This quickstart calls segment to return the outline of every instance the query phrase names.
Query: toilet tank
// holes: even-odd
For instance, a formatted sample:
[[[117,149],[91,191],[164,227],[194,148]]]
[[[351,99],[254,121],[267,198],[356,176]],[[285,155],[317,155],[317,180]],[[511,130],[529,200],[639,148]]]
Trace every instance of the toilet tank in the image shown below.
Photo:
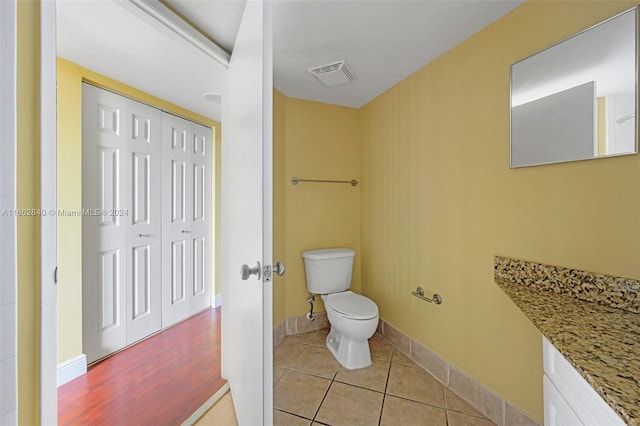
[[[327,294],[341,292],[346,290],[350,287],[355,251],[347,248],[333,248],[329,249],[324,249],[304,251],[302,255],[304,259],[307,287],[308,291],[313,294]]]

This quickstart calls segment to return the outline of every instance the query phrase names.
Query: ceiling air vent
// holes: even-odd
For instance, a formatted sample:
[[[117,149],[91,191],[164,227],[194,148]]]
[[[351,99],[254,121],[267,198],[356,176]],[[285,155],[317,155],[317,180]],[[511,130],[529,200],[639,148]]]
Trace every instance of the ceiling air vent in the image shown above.
[[[333,86],[346,83],[355,79],[356,76],[345,61],[340,61],[335,63],[309,69],[309,72],[317,78],[320,82],[326,86]]]

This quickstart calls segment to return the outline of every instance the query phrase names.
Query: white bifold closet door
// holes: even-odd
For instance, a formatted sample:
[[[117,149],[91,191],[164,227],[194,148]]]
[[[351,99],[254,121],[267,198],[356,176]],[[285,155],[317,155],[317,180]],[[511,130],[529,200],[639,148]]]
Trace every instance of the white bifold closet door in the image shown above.
[[[92,362],[211,306],[211,159],[211,129],[88,84],[83,84],[83,249],[83,348],[88,362]]]
[[[211,305],[210,267],[211,257],[211,162],[212,158],[211,129],[173,115],[162,112],[162,186],[164,190],[162,205],[163,224],[162,269],[163,280],[162,287],[162,326],[167,327]]]
[[[92,362],[147,336],[161,329],[161,294],[158,290],[161,280],[160,268],[161,256],[161,189],[158,183],[161,177],[161,114],[159,110],[87,84],[83,84],[83,227],[83,344],[88,362]]]

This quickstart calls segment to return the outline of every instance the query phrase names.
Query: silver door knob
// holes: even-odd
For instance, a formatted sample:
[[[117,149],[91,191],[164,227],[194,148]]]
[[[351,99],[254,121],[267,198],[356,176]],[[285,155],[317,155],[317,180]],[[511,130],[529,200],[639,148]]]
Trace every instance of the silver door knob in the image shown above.
[[[252,268],[250,268],[247,264],[243,264],[241,268],[241,276],[242,280],[248,280],[248,278],[252,275],[256,275],[258,280],[261,278],[261,266],[259,261],[258,261],[256,266]]]
[[[283,262],[282,261],[278,261],[274,266],[273,264],[273,272],[279,276],[283,276],[285,272],[285,266]]]
[[[147,234],[139,233],[138,232],[137,237],[151,237],[151,234]]]

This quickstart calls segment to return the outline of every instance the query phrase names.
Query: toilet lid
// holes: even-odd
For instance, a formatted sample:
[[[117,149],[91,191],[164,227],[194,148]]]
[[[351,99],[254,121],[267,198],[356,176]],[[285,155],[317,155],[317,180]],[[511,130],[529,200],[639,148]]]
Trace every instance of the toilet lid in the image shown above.
[[[346,317],[356,319],[370,319],[376,317],[378,314],[378,307],[373,301],[361,295],[346,290],[345,292],[330,294],[325,298],[325,306],[337,312]]]

